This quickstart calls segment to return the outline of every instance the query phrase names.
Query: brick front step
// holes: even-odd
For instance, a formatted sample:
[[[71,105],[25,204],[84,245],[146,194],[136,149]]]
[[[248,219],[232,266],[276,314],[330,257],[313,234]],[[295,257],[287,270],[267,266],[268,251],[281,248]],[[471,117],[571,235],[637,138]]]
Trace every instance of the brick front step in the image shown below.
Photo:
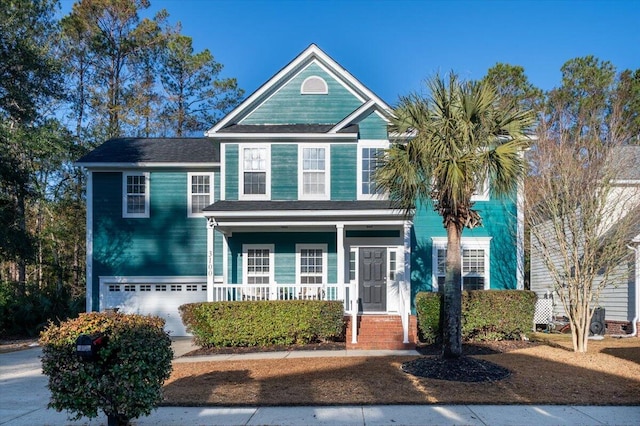
[[[409,337],[410,343],[403,343],[403,335],[402,322],[400,317],[396,315],[358,315],[358,331],[356,344],[351,343],[352,339],[351,317],[344,317],[347,323],[346,334],[346,348],[352,350],[356,349],[365,350],[397,350],[414,349],[416,346],[417,326],[415,316],[410,317],[410,326]]]

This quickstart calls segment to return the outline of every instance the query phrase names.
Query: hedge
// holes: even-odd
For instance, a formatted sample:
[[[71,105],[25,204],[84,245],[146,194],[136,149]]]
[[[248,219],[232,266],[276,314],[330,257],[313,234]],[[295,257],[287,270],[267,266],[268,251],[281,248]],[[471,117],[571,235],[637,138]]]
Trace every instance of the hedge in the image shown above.
[[[531,330],[535,307],[536,296],[534,292],[518,290],[476,290],[476,291],[462,291],[462,338],[467,341],[480,340],[501,340],[518,339],[522,334]],[[416,310],[418,318],[419,338],[426,343],[433,343],[440,338],[441,293],[421,292],[416,295]]]
[[[203,347],[228,347],[302,344],[322,341],[339,340],[343,338],[345,329],[343,304],[339,301],[251,301],[229,302],[207,302],[186,304],[179,307],[182,319],[189,332],[193,334],[195,343]]]

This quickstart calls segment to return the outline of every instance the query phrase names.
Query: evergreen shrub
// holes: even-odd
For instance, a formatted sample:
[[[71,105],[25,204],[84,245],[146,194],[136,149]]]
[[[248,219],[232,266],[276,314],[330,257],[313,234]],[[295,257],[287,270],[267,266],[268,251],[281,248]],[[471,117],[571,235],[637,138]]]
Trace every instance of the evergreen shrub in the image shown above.
[[[59,411],[68,410],[76,420],[84,416],[91,418],[97,417],[99,409],[109,417],[109,424],[126,425],[130,420],[150,413],[162,400],[162,386],[172,370],[171,361],[173,357],[170,338],[164,330],[164,320],[158,317],[116,313],[94,313],[81,314],[78,318],[64,322],[59,325],[52,324],[41,333],[40,342],[43,348],[42,364],[44,374],[49,377],[48,387],[52,393],[49,407]],[[76,340],[81,334],[94,335],[99,333],[106,337],[106,345],[98,351],[94,361],[83,360],[76,353]]]
[[[182,320],[189,332],[193,334],[195,343],[203,347],[236,347],[302,344],[325,341],[337,341],[344,338],[344,311],[342,301],[291,300],[289,301],[252,301],[191,303],[180,306]]]

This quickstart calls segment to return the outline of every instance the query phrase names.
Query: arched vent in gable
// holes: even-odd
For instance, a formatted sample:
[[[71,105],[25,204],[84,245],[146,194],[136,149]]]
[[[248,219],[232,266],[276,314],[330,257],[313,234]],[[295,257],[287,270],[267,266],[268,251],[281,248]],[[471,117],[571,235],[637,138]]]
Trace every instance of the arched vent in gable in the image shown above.
[[[327,84],[324,79],[318,76],[310,76],[304,80],[301,86],[301,94],[328,94],[328,88]]]

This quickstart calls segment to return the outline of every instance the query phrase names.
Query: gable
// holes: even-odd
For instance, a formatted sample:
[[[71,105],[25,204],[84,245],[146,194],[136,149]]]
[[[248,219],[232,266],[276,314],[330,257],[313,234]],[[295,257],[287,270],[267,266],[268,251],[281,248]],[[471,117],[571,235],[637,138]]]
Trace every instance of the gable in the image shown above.
[[[301,124],[306,123],[321,124],[333,124],[338,122],[362,104],[362,100],[349,90],[331,73],[314,60],[278,89],[275,93],[243,119],[239,123],[241,124]],[[327,86],[328,93],[308,94],[301,93],[301,86],[311,77],[319,77],[324,80]]]
[[[378,113],[374,112],[359,122],[360,139],[374,139],[379,140],[388,139],[387,128],[387,121],[382,118]]]

